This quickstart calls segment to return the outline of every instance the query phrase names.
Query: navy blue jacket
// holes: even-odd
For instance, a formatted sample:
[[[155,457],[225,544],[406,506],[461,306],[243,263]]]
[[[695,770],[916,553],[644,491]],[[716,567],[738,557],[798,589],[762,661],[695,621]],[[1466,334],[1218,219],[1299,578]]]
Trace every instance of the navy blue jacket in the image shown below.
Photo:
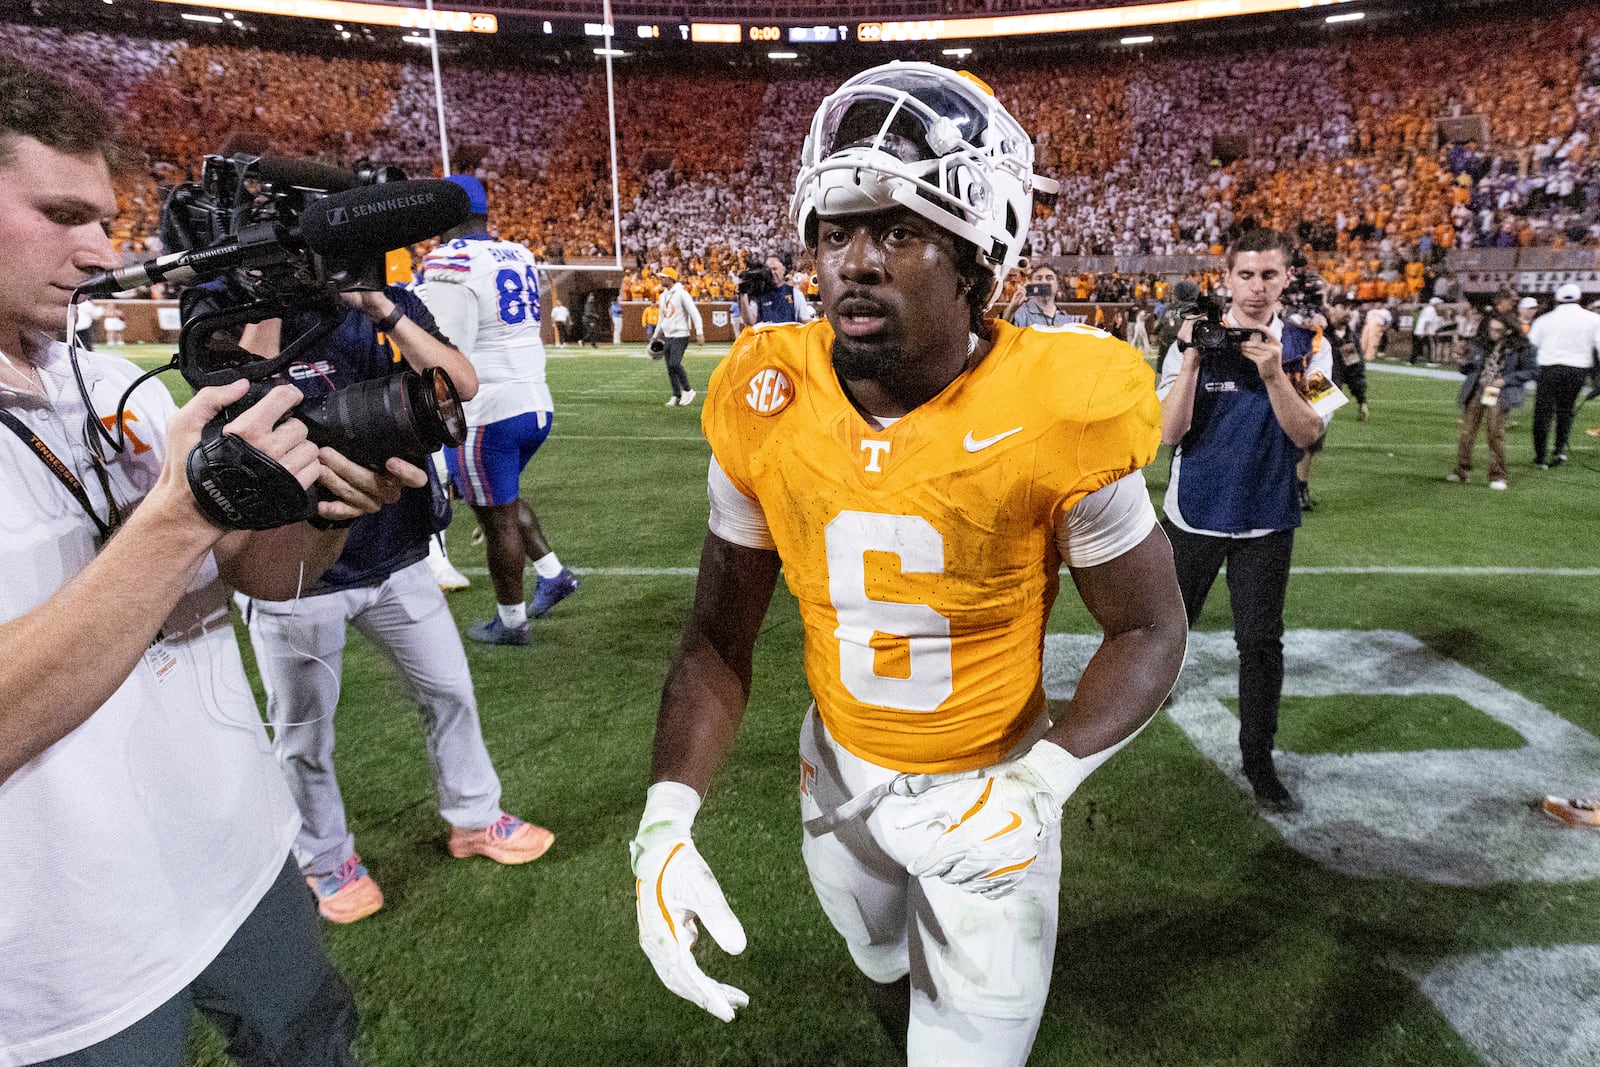
[[[447,500],[436,512],[436,499],[444,500],[431,462],[422,464],[429,478],[427,486],[403,490],[399,500],[372,515],[362,516],[351,528],[345,549],[308,593],[314,595],[379,584],[395,572],[426,558],[430,536],[450,521]],[[352,384],[402,373],[409,367],[392,345],[380,341],[375,325],[364,312],[351,307],[338,327],[317,352],[314,365],[294,365],[289,373],[308,398],[320,396]],[[437,324],[420,299],[404,287],[389,285],[385,293],[415,324],[437,335]],[[305,329],[310,320],[291,314],[284,319],[284,338],[292,337]]]

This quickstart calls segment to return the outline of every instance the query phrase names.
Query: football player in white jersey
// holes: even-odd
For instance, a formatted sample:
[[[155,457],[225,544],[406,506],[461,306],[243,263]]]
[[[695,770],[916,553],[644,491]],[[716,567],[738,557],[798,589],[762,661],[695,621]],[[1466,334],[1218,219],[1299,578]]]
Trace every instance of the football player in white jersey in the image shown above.
[[[468,174],[448,178],[468,191],[472,213],[466,221],[442,235],[442,243],[424,259],[420,295],[443,332],[472,361],[481,385],[476,398],[463,404],[470,431],[463,446],[445,451],[452,480],[484,529],[489,570],[498,606],[498,617],[470,627],[468,637],[489,644],[525,645],[529,638],[528,615],[543,616],[578,588],[577,575],[563,566],[551,547],[533,510],[520,497],[520,474],[550,432],[554,407],[545,376],[545,352],[540,333],[540,289],[534,254],[519,244],[495,239],[487,230],[487,195],[482,183]],[[538,576],[532,603],[524,604],[524,559],[532,559]]]

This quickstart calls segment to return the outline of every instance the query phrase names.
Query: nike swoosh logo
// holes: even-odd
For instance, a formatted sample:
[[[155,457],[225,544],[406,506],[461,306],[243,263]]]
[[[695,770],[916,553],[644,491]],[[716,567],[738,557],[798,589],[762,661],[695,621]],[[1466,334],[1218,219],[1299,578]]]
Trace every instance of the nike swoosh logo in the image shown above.
[[[1019,814],[1014,811],[1010,811],[1011,820],[1008,825],[983,840],[989,841],[1009,833],[1019,828],[1022,824],[1022,820]]]
[[[970,430],[963,441],[964,448],[970,453],[976,453],[1013,435],[1022,431],[1024,427],[1019,426],[1013,429],[988,438],[979,440],[974,438]]]

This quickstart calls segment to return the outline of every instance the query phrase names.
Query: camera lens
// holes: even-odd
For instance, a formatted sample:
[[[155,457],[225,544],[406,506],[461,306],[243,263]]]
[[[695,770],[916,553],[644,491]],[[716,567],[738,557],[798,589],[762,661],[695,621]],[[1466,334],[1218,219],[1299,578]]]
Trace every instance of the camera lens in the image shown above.
[[[432,367],[424,374],[407,373],[378,380],[358,383],[316,399],[304,401],[292,414],[306,424],[309,438],[318,445],[332,447],[362,465],[378,470],[392,456],[418,462],[440,447],[460,445],[466,438],[466,426],[458,395],[447,373]]]
[[[1195,322],[1192,333],[1195,344],[1200,348],[1209,350],[1220,348],[1226,343],[1227,332],[1225,327],[1220,323],[1208,319]]]

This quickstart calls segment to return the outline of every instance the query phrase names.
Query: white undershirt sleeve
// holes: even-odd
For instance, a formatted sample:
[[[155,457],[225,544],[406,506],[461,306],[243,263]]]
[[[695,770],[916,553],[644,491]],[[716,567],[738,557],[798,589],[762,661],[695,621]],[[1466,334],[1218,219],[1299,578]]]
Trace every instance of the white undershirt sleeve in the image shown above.
[[[1067,565],[1074,568],[1092,567],[1109,561],[1139,545],[1155,526],[1157,518],[1141,471],[1137,470],[1082,498],[1063,518],[1057,532],[1058,546]]]
[[[758,502],[748,497],[732,483],[713,456],[710,461],[708,473],[708,492],[710,503],[709,529],[722,539],[747,548],[772,550],[775,545],[763,512]]]

